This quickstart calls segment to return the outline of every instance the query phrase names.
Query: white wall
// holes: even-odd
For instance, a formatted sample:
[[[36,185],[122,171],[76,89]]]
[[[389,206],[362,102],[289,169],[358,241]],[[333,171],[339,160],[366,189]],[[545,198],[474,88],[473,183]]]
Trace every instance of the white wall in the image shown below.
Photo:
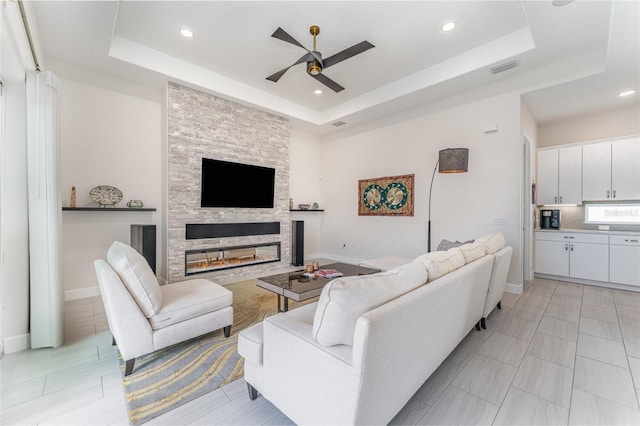
[[[50,69],[60,78],[61,120],[61,179],[63,206],[68,206],[72,186],[76,186],[78,207],[96,206],[89,195],[90,189],[98,185],[112,185],[123,191],[123,199],[117,207],[125,207],[128,200],[141,199],[145,207],[157,207],[157,212],[63,212],[63,254],[65,298],[77,298],[98,294],[93,261],[98,258],[104,258],[111,243],[115,240],[129,242],[130,224],[157,224],[157,273],[161,278],[166,276],[165,234],[162,230],[165,210],[164,164],[165,150],[163,131],[164,92],[82,70],[53,63]]]
[[[593,114],[569,120],[565,120],[540,126],[539,128],[538,147],[543,147],[597,140],[632,135],[640,134],[640,107],[633,107],[605,113]]]
[[[501,231],[515,250],[509,277],[509,283],[522,284],[521,227],[522,120],[519,95],[514,93],[463,105],[438,112],[408,113],[409,119],[325,141],[293,131],[290,137],[290,195],[296,204],[317,202],[325,212],[293,213],[290,218],[305,221],[305,256],[328,255],[356,260],[389,255],[412,257],[426,252],[427,202],[430,179],[440,149],[451,147],[470,148],[469,173],[455,175],[436,174],[432,200],[432,244],[435,248],[441,239],[467,239],[491,232]],[[90,203],[89,189],[98,184],[114,185],[124,191],[124,200],[138,198],[159,209],[157,213],[95,213],[65,212],[63,217],[65,290],[78,297],[98,290],[92,260],[103,256],[113,239],[128,241],[130,223],[154,223],[158,225],[159,247],[165,249],[166,165],[164,93],[50,61],[50,69],[61,78],[62,183],[63,199],[68,202],[71,185],[77,186],[79,207]],[[408,174],[416,174],[414,217],[358,217],[357,212],[357,179]],[[158,250],[159,275],[164,273],[166,255]],[[487,124],[499,124],[498,133],[483,134]]]
[[[324,165],[317,159],[321,158],[322,146],[317,137],[299,132],[292,131],[290,135],[290,159],[289,163],[290,179],[290,185],[289,192],[294,204],[294,208],[298,209],[298,204],[309,204],[318,203],[320,209],[324,209],[324,201],[322,184]],[[322,250],[322,229],[324,221],[324,212],[294,212],[290,214],[292,220],[301,220],[305,222],[304,231],[305,240],[304,251],[304,259],[319,257]]]
[[[27,186],[26,100],[25,71],[6,22],[4,7],[0,6],[0,76],[4,83],[2,101],[4,105],[4,115],[0,120],[3,124],[0,130],[0,174],[2,172],[0,192],[0,260],[0,285],[2,305],[0,335],[4,352],[8,353],[24,349],[28,346],[29,308],[29,272]]]
[[[95,258],[104,257],[109,246],[113,240],[129,241],[129,224],[136,223],[155,223],[158,228],[157,275],[166,278],[166,213],[167,209],[166,188],[166,92],[120,80],[74,66],[49,60],[49,67],[61,80],[61,133],[63,205],[68,206],[72,186],[76,185],[78,206],[93,205],[88,192],[95,185],[106,184],[118,187],[124,194],[122,206],[130,199],[142,199],[146,206],[158,208],[156,213],[131,212],[115,213],[99,212],[93,213],[64,211],[63,215],[64,275],[66,298],[76,298],[99,294],[92,262]],[[324,203],[320,179],[323,166],[319,161],[321,145],[315,136],[293,131],[290,137],[290,194],[296,204],[317,202],[323,209]],[[305,220],[305,258],[318,255],[322,250],[321,236],[324,213],[292,213],[292,220]]]
[[[463,241],[492,232],[502,232],[514,250],[508,281],[514,284],[522,285],[521,221],[522,134],[520,124],[520,95],[508,94],[467,104],[439,112],[425,114],[402,122],[324,142],[319,156],[324,169],[322,185],[325,208],[323,234],[323,250],[328,254],[355,259],[363,259],[389,255],[414,257],[427,251],[427,217],[429,185],[439,150],[451,147],[469,147],[469,173],[449,175],[436,173],[432,199],[432,249],[443,239]],[[413,217],[391,217],[357,216],[358,193],[357,188],[358,179],[407,174],[415,174],[415,208]],[[498,124],[499,132],[487,134],[482,131],[488,124]]]

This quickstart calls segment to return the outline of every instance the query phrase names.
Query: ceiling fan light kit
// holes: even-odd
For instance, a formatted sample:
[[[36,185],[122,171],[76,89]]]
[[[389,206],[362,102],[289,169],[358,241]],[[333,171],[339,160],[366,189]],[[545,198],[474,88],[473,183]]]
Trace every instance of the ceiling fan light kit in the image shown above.
[[[308,52],[291,65],[267,77],[266,79],[273,82],[277,82],[284,74],[288,69],[298,64],[306,62],[306,70],[309,75],[317,80],[337,93],[345,88],[322,73],[327,68],[372,48],[376,46],[366,41],[361,42],[327,58],[323,59],[321,52],[317,51],[316,42],[316,38],[320,31],[320,27],[313,25],[308,29],[313,38],[313,50],[309,50],[296,40],[279,26],[271,36],[297,46],[302,48]]]

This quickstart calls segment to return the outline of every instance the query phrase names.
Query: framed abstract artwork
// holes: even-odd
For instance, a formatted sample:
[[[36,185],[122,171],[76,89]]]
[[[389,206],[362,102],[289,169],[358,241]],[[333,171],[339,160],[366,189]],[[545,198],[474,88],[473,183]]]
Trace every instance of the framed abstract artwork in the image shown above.
[[[358,180],[358,215],[362,216],[367,215],[398,216],[414,216],[414,174],[409,175],[393,176]]]

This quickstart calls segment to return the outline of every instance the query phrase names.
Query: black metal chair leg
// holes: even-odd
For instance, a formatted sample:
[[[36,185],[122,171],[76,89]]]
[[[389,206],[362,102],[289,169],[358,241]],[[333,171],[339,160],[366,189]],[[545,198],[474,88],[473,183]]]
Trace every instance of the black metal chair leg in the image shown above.
[[[256,399],[258,395],[258,391],[253,386],[248,383],[247,382],[247,387],[249,395],[250,400],[254,400]]]
[[[480,321],[476,323],[475,326],[475,327],[477,331],[481,331]]]
[[[231,325],[230,325],[223,328],[225,338],[228,338],[230,336],[231,330]]]
[[[135,361],[135,358],[131,358],[133,359],[126,360],[125,365],[125,374],[123,375],[127,376],[131,374],[133,370]]]
[[[498,310],[499,309],[503,309],[501,307],[501,301],[499,301],[497,305]]]
[[[480,323],[481,323],[481,327],[484,329],[486,329],[486,318],[482,317]]]

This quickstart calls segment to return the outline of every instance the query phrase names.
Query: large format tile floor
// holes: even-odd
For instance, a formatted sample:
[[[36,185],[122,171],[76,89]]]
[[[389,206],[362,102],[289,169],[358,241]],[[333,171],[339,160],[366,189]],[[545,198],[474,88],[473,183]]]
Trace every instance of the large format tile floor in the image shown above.
[[[536,279],[521,297],[505,294],[501,310],[495,310],[487,320],[487,329],[479,332],[472,330],[393,420],[391,424],[494,424],[498,425],[595,424],[640,424],[639,398],[640,392],[640,293]],[[128,423],[116,350],[112,345],[100,298],[66,302],[66,344],[57,349],[33,350],[7,355],[1,359],[1,424],[64,424],[103,425]],[[153,420],[148,424],[292,424],[289,419],[262,397],[254,401],[248,400],[244,380],[239,380]]]

